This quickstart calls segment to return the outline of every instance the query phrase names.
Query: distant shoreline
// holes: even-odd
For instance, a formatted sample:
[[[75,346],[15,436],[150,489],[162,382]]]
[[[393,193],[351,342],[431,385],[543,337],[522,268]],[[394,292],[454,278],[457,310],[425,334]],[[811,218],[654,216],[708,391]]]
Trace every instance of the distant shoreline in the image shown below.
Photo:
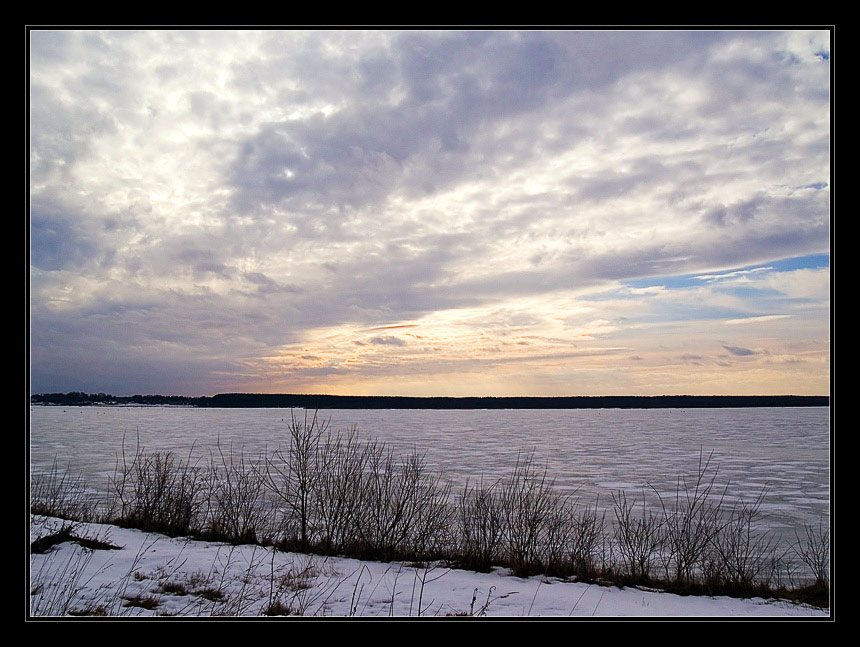
[[[814,407],[830,405],[830,396],[703,396],[681,395],[651,396],[472,397],[350,396],[329,395],[229,393],[198,397],[151,395],[117,396],[102,393],[94,394],[74,392],[31,395],[30,404],[76,406],[113,405],[174,405],[207,408],[283,408],[326,409],[433,409],[437,410],[476,409],[653,409],[678,408]]]

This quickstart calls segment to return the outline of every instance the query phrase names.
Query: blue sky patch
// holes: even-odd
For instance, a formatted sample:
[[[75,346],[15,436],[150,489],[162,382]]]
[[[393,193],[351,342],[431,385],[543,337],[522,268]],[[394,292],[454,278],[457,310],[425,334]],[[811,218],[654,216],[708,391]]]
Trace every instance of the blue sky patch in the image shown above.
[[[697,287],[709,282],[719,281],[720,278],[727,278],[745,273],[754,274],[758,272],[780,272],[793,271],[801,269],[821,269],[829,267],[829,254],[814,254],[805,256],[789,258],[762,264],[744,266],[726,270],[669,276],[651,277],[625,282],[626,287],[637,289],[649,287],[660,286],[670,289],[679,289],[691,287]]]

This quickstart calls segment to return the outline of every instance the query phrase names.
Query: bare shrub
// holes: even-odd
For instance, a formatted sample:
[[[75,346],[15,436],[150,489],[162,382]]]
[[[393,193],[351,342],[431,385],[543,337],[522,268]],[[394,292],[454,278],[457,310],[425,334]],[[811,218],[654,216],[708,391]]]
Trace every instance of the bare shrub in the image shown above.
[[[594,506],[575,512],[571,520],[572,526],[569,542],[569,559],[572,572],[577,575],[584,578],[593,578],[603,570],[605,562],[603,550],[606,537],[606,511],[599,511],[597,501]]]
[[[30,511],[34,514],[57,517],[63,519],[90,522],[97,520],[100,503],[100,497],[91,490],[81,474],[75,473],[67,466],[61,473],[56,458],[48,472],[32,474],[30,486]]]
[[[803,533],[796,531],[795,536],[796,541],[791,545],[791,550],[795,556],[799,558],[814,578],[813,586],[829,590],[830,580],[830,530],[824,524],[821,519],[817,527],[804,523]]]
[[[289,448],[277,451],[266,463],[265,480],[286,511],[285,544],[291,544],[290,535],[294,532],[297,548],[305,552],[313,546],[325,552],[345,551],[390,559],[395,555],[423,556],[440,548],[448,539],[450,510],[448,504],[450,485],[429,473],[423,456],[416,453],[398,458],[382,444],[373,441],[360,443],[355,427],[347,434],[333,435],[329,430],[329,420],[320,420],[315,412],[301,419],[291,418]]]
[[[138,445],[130,463],[125,455],[124,445],[110,482],[120,524],[135,527],[146,531],[159,532],[172,536],[192,534],[198,531],[205,518],[205,506],[208,501],[209,475],[190,461],[190,453],[188,460],[179,460],[173,452],[167,451],[146,452]]]
[[[533,453],[525,456],[519,454],[514,471],[500,482],[500,493],[504,524],[504,536],[506,556],[514,573],[520,575],[530,575],[539,573],[545,568],[544,557],[545,542],[550,525],[556,522],[563,499],[553,488],[553,482],[547,478],[547,470],[537,468],[533,462]]]
[[[759,496],[751,503],[740,502],[733,507],[727,521],[721,524],[713,536],[711,543],[714,555],[718,557],[717,567],[712,566],[711,579],[718,580],[739,592],[751,592],[756,585],[769,585],[774,575],[774,565],[778,563],[776,556],[776,541],[771,534],[757,529],[757,523],[760,518],[760,510],[765,494],[763,489]]]
[[[641,515],[635,512],[637,499],[628,500],[625,491],[616,491],[612,495],[615,524],[614,535],[615,545],[621,556],[623,568],[627,576],[634,582],[646,582],[650,580],[654,563],[664,541],[665,530],[661,524],[661,517],[646,507],[645,498],[643,492]]]
[[[382,444],[368,446],[366,468],[363,474],[363,486],[361,495],[364,506],[363,511],[358,520],[358,535],[361,546],[370,555],[387,561],[403,554],[412,541],[420,543],[427,540],[426,530],[440,518],[437,509],[426,516],[425,506],[437,507],[440,500],[447,500],[447,490],[440,492],[437,483],[428,473],[423,456],[413,452],[399,459]]]
[[[408,489],[406,493],[408,500],[407,506],[409,523],[405,530],[405,555],[420,560],[430,558],[449,551],[451,543],[450,539],[452,512],[449,502],[452,484],[440,474],[431,474],[427,469],[424,455],[413,453],[406,458],[406,477],[403,482]]]
[[[331,454],[321,454],[321,443],[324,437],[328,433],[329,421],[319,419],[316,411],[309,419],[306,411],[303,420],[297,419],[291,411],[291,420],[289,424],[290,444],[286,450],[279,449],[267,462],[264,475],[267,484],[285,506],[291,518],[288,525],[297,527],[300,550],[307,550],[311,542],[312,522],[311,515],[318,483],[329,466],[322,463],[321,458],[330,458]]]
[[[544,573],[559,576],[568,576],[571,572],[569,553],[574,531],[574,510],[571,506],[569,497],[565,497],[554,491],[552,503],[547,513],[541,540],[541,559]]]
[[[327,552],[338,552],[355,545],[358,540],[358,530],[359,520],[364,508],[363,498],[364,476],[371,447],[358,441],[357,430],[353,428],[348,434],[335,437],[319,446],[319,477],[316,482],[316,490],[314,514],[321,548]]]
[[[692,584],[714,539],[720,531],[723,523],[722,508],[725,490],[721,494],[715,490],[717,468],[709,474],[713,452],[705,459],[700,451],[698,471],[690,483],[684,476],[678,478],[673,499],[667,500],[654,488],[660,501],[665,541],[661,555],[667,579],[682,587]]]
[[[491,567],[499,561],[504,529],[504,516],[497,482],[487,485],[480,481],[474,487],[467,482],[458,500],[458,513],[459,559],[465,567],[481,571],[489,571]]]
[[[211,509],[208,529],[212,536],[234,543],[257,543],[271,528],[270,518],[271,506],[266,494],[264,471],[259,464],[246,460],[244,453],[240,451],[238,457],[233,455],[232,446],[226,455],[219,444],[217,457],[211,457],[211,470],[214,485],[211,492]]]

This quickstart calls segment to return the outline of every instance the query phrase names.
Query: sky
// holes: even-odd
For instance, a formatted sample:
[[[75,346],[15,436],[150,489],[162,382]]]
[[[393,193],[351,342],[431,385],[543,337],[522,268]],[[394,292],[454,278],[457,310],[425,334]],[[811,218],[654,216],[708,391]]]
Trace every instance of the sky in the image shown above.
[[[227,392],[440,396],[830,394],[831,31],[553,30],[117,31],[29,30],[29,194],[29,364],[31,392],[205,395]]]

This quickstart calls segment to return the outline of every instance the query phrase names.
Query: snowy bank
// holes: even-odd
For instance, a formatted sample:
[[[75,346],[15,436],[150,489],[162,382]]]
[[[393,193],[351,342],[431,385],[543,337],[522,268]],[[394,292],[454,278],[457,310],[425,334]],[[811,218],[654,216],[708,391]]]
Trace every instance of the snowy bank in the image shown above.
[[[30,557],[30,616],[171,616],[194,617],[286,615],[339,618],[354,617],[438,618],[464,616],[530,618],[564,617],[587,618],[651,617],[666,618],[829,618],[829,611],[785,601],[677,595],[655,591],[562,581],[544,577],[516,578],[503,569],[482,573],[451,569],[440,565],[419,565],[400,562],[383,563],[282,552],[258,546],[195,541],[99,524],[74,523],[71,538],[100,541],[100,546],[68,539]],[[52,518],[32,516],[30,541],[51,535],[70,523]]]

